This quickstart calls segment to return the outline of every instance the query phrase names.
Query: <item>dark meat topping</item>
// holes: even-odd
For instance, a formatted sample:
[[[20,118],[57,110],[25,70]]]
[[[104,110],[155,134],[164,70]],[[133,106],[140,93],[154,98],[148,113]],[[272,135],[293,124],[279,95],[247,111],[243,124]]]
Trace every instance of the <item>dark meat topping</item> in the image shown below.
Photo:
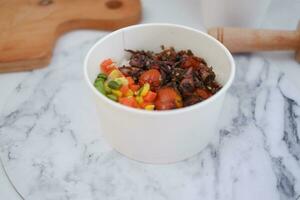
[[[119,68],[122,73],[127,76],[132,76],[136,84],[142,74],[151,69],[159,70],[161,77],[160,85],[154,89],[157,91],[161,88],[168,87],[172,87],[181,95],[184,107],[195,104],[204,100],[217,92],[222,87],[215,81],[215,74],[212,68],[208,66],[204,59],[199,57],[195,56],[191,50],[187,50],[175,51],[174,47],[166,48],[162,45],[162,51],[158,53],[150,52],[152,51],[139,51],[125,50],[131,54],[129,62],[129,66],[123,66]]]

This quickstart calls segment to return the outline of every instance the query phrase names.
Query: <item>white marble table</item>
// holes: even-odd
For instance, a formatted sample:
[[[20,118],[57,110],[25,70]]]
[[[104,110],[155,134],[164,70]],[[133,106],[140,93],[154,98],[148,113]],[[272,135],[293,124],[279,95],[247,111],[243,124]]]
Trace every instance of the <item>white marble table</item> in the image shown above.
[[[286,199],[293,200],[300,199],[300,114],[300,65],[294,61],[292,53],[270,53],[247,55],[236,55],[237,77],[227,97],[219,125],[219,137],[198,155],[186,161],[168,165],[148,165],[129,160],[113,150],[100,135],[93,104],[88,95],[82,76],[82,64],[84,56],[93,43],[108,32],[78,31],[63,36],[57,44],[52,62],[48,68],[31,72],[4,74],[0,74],[0,110],[0,156],[10,180],[24,199],[37,200],[45,199],[50,200],[80,200],[103,199],[109,200],[144,199],[167,200],[192,199],[220,199],[225,200],[241,199],[245,200],[262,199]],[[172,1],[148,0],[144,2],[144,22],[168,22],[182,24],[202,29],[198,0],[184,1]],[[274,0],[264,21],[263,28],[273,28],[294,29],[300,17],[300,0]],[[19,199],[16,194],[6,192],[12,191],[2,172],[0,183],[0,199]]]

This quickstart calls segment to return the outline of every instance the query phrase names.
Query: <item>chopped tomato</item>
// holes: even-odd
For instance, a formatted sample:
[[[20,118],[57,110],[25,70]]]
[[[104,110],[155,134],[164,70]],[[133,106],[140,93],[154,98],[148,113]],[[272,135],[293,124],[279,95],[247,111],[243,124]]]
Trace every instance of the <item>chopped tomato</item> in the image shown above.
[[[150,102],[154,101],[157,95],[155,92],[149,91],[144,97],[144,101],[146,101]]]
[[[129,89],[128,85],[124,85],[120,88],[120,92],[121,91],[123,95],[126,95]]]
[[[129,87],[133,92],[134,90],[134,92],[139,90],[140,86],[136,84],[131,84],[133,85],[129,85]]]
[[[150,69],[150,70],[143,72],[139,78],[139,83],[140,85],[144,85],[145,83],[149,83],[151,86],[151,88],[159,87],[161,82],[161,76],[160,72],[156,69]]]
[[[140,106],[142,108],[144,108],[148,105],[152,105],[153,103],[145,101],[141,103]]]
[[[133,85],[135,83],[132,77],[128,76],[130,77],[126,77],[126,78],[128,81],[128,85]]]
[[[181,97],[174,88],[169,87],[165,87],[160,89],[159,89],[157,93],[157,97],[155,101],[155,108],[158,110],[167,110],[177,108],[179,108],[183,106],[182,98]]]
[[[119,98],[119,103],[123,104],[123,105],[135,108],[138,108],[139,107],[137,101],[136,103],[136,99],[133,97],[121,97],[123,98]]]
[[[105,60],[101,63],[101,67],[104,67],[112,64],[113,63],[112,58],[111,60],[110,58]]]
[[[108,75],[112,70],[116,69],[117,68],[113,65],[113,61],[111,59],[107,59],[103,61],[100,66],[101,67],[101,71],[106,74]]]

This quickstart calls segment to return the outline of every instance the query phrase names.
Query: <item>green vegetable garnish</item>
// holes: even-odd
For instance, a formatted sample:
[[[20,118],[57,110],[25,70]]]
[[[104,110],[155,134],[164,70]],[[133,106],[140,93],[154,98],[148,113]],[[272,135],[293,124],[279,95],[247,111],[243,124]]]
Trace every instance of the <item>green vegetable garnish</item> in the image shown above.
[[[122,77],[122,73],[118,70],[117,69],[113,70],[108,76],[108,79],[111,80],[113,80],[119,77]]]
[[[149,83],[145,83],[138,91],[138,96],[145,96],[148,92],[150,89],[150,84]]]
[[[104,88],[104,80],[100,79],[96,79],[94,83],[94,85],[98,91],[105,95],[106,93],[105,89]]]
[[[103,73],[100,73],[97,77],[97,79],[101,79],[105,81],[107,79],[107,75]]]
[[[111,93],[112,91],[112,89],[108,86],[108,82],[106,82],[108,81],[104,82],[104,88],[106,92],[107,93]]]
[[[110,99],[114,101],[118,101],[118,97],[116,95],[112,94],[108,94],[107,97]]]
[[[112,89],[118,90],[118,88],[119,90],[122,85],[119,83],[113,80],[108,82],[108,86]]]
[[[124,77],[120,77],[113,80],[122,85],[128,85],[128,80]]]

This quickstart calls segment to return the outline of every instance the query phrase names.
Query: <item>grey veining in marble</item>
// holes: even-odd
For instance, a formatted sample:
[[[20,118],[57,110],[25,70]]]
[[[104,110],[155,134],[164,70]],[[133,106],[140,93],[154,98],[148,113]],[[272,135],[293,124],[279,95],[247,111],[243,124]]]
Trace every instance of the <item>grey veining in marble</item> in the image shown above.
[[[290,54],[285,55],[289,58],[280,61],[269,59],[268,55],[260,54],[235,56],[237,67],[237,76],[226,98],[222,115],[219,121],[218,135],[212,143],[199,154],[185,161],[168,165],[149,165],[130,160],[113,150],[101,136],[96,113],[83,79],[82,71],[83,59],[87,51],[95,41],[106,33],[81,31],[69,34],[59,43],[55,51],[53,61],[48,68],[27,73],[11,93],[5,107],[0,114],[0,155],[12,182],[25,199],[36,200],[88,200],[92,199],[119,200],[148,200],[179,200],[183,199],[230,200],[236,199],[251,200],[277,200],[282,199],[293,200],[300,199],[300,91],[280,68],[286,66],[299,68],[299,64],[292,60]]]

